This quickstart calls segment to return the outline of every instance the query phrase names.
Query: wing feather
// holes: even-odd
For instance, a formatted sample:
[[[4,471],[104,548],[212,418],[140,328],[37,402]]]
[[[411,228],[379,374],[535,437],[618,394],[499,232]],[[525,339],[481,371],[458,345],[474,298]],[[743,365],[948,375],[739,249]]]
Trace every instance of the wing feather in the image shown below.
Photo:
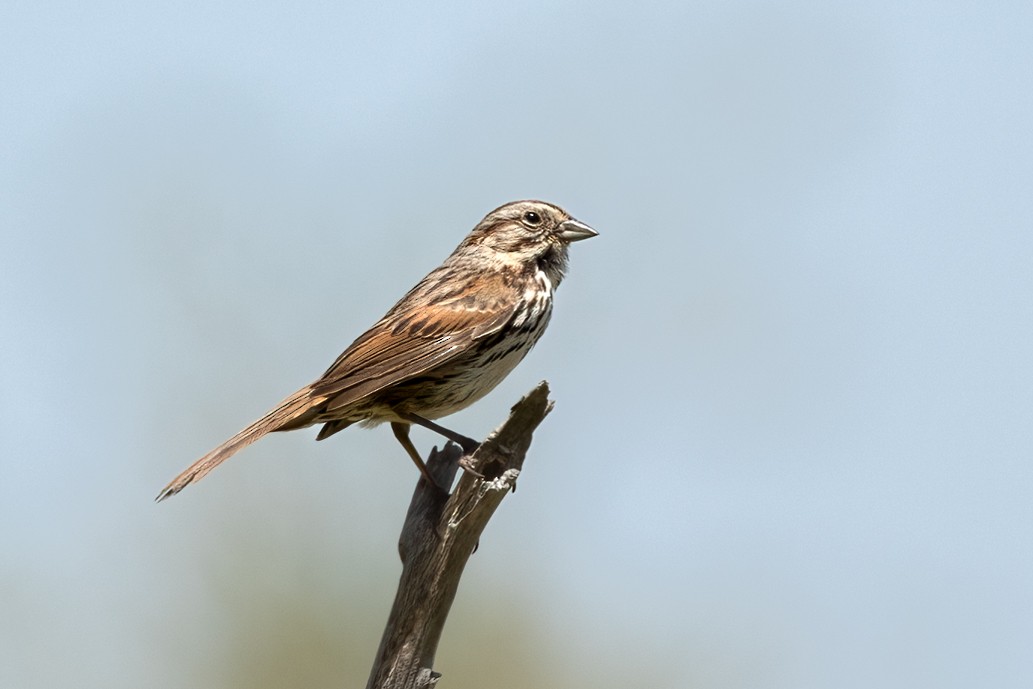
[[[515,315],[523,292],[512,281],[480,275],[470,290],[455,290],[449,299],[417,305],[422,300],[417,287],[382,319],[353,343],[312,387],[313,394],[329,398],[325,408],[327,412],[342,408],[388,387],[421,375],[466,353],[478,340],[500,331]]]

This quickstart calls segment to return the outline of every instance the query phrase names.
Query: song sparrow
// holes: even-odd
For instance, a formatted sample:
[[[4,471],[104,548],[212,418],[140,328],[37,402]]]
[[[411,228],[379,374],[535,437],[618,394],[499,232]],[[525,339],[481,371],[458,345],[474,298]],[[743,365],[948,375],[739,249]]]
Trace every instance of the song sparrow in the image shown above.
[[[475,450],[479,443],[432,422],[467,407],[486,395],[523,359],[544,332],[551,315],[553,295],[567,268],[569,244],[598,234],[555,205],[533,200],[508,203],[489,213],[442,264],[414,287],[377,323],[348,347],[319,379],[286,398],[276,408],[194,463],[162,490],[156,499],[163,500],[199,479],[241,449],[270,432],[292,430],[323,423],[316,440],[321,440],[355,423],[366,427],[389,421],[395,436],[430,483],[434,483],[408,435],[411,423],[427,427],[460,444],[467,454]]]

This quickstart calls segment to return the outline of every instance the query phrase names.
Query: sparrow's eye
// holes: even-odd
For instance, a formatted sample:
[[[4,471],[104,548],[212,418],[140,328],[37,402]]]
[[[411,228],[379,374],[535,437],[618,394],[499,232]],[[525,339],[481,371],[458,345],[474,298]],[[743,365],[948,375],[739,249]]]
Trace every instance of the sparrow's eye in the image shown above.
[[[533,227],[539,226],[542,222],[542,218],[537,212],[533,211],[527,211],[523,216],[523,220],[526,225]]]

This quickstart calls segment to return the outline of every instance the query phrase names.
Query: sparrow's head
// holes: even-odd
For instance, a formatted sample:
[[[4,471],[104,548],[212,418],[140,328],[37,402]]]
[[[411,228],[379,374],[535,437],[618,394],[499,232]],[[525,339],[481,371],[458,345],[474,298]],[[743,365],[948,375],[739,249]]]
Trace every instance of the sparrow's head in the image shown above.
[[[547,273],[554,284],[558,284],[565,271],[567,263],[567,249],[570,243],[597,236],[597,232],[587,225],[574,219],[565,211],[557,206],[539,200],[525,200],[508,203],[490,212],[471,232],[460,247],[482,254],[492,254],[493,259],[501,263],[541,268]]]

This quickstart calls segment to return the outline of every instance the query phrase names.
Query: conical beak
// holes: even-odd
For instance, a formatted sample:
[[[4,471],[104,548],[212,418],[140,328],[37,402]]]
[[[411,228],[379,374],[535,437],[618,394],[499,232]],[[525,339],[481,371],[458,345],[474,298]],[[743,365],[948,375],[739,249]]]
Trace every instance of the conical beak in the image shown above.
[[[586,239],[597,236],[598,232],[582,222],[572,219],[568,219],[560,224],[557,229],[557,235],[563,240],[569,243]]]

